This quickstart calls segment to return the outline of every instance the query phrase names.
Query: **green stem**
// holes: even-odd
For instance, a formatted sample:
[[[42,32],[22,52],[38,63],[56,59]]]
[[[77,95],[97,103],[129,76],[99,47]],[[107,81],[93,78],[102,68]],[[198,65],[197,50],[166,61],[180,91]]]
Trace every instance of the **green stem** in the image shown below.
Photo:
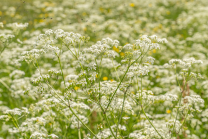
[[[11,116],[13,123],[18,130],[19,130],[19,126],[18,123],[14,117],[10,114],[9,115]]]
[[[99,99],[96,97],[98,101],[98,103],[104,115],[104,117],[107,122],[107,123],[112,135],[114,136],[115,139],[116,137],[113,132],[111,128],[107,117],[105,111],[101,105],[100,102],[100,96],[101,98],[100,89],[100,79],[101,75],[98,76],[99,82]],[[97,71],[99,74],[99,67],[96,60],[95,61],[97,65]],[[101,59],[100,63],[101,65],[102,57]]]
[[[96,76],[98,76],[99,86],[99,102],[101,98],[100,89],[101,85],[100,84],[100,80],[101,74],[98,73],[100,72],[101,73],[98,65],[96,59],[95,60],[97,67],[97,71],[98,75]],[[102,59],[101,57],[100,66],[101,64]]]
[[[162,139],[163,139],[163,136],[160,134],[152,123],[147,116],[143,108],[142,99],[142,74],[141,77],[141,91],[140,100],[142,111],[146,118],[155,130]]]
[[[104,113],[104,116],[106,120],[110,130],[112,135],[113,135],[115,139],[117,139],[117,138],[114,134],[111,127],[110,126],[109,121],[106,115],[106,113]]]
[[[81,134],[79,125],[79,121],[78,124],[78,135],[79,139],[81,139]]]
[[[183,122],[180,128],[179,129],[178,133],[179,135],[180,131],[184,124],[188,115],[188,111]]]
[[[2,54],[6,47],[7,47],[6,44],[4,45],[3,49],[1,50],[1,52],[0,52],[0,57],[2,53]],[[6,43],[6,42],[5,42]]]
[[[70,49],[70,51],[77,60],[78,60],[78,57],[72,52],[70,48],[66,46],[69,51]],[[86,74],[85,76],[87,83],[88,85],[89,83],[89,81]],[[82,66],[80,62],[79,63],[81,68],[84,72],[84,68]]]
[[[132,65],[137,62],[137,60],[143,55],[141,54],[137,59],[128,66],[126,71],[125,71],[124,75],[121,80],[115,91],[110,99],[110,100],[105,110],[106,112],[111,103],[117,91],[121,84],[124,79],[124,78],[126,75],[128,71],[131,66]],[[141,59],[139,63],[141,62],[143,58],[149,50],[149,48],[144,54],[144,55]]]
[[[63,71],[60,59],[60,58],[56,53],[56,55],[58,59],[61,71],[63,80],[64,81],[64,85],[66,88],[66,85],[64,77]]]
[[[74,50],[75,52],[77,56],[78,56],[77,52],[76,52],[74,43],[73,42]]]
[[[120,77],[119,76],[116,68],[113,61],[113,58],[111,59],[115,70],[117,75],[117,77],[119,80],[120,83]]]
[[[0,83],[2,83],[10,92],[14,92],[9,88],[9,85],[8,87],[6,83],[3,83],[5,82],[0,79]]]
[[[76,114],[72,109],[70,106],[68,106],[71,111],[75,116],[87,129],[98,139],[98,138],[93,132],[92,130],[91,132],[91,130],[87,125],[82,122],[82,121]]]
[[[46,84],[53,90],[54,90],[54,92],[63,103],[68,107],[69,107],[69,108],[71,111],[75,116],[76,117],[78,117],[77,118],[89,131],[98,139],[96,135],[91,131],[87,125],[83,123],[81,119],[79,118],[68,104],[60,97],[53,88],[52,85],[51,87],[47,81]],[[40,71],[40,68],[38,64],[36,59],[35,59],[38,67]],[[42,77],[41,70],[40,72],[40,73]],[[55,96],[54,95],[54,97],[55,97]]]
[[[78,55],[79,57],[80,50],[80,45],[81,47],[80,43],[82,42],[79,42],[79,46]]]
[[[68,108],[69,106],[70,111],[76,116],[74,117],[78,117],[77,118],[89,131],[98,139],[96,135],[91,131],[87,125],[82,122],[82,121],[76,114],[72,109],[60,96],[54,91],[54,92],[64,103]],[[54,90],[51,86],[47,83],[49,86],[50,87]]]
[[[180,97],[178,103],[179,101],[179,105],[177,109],[176,116],[174,124],[173,129],[174,130],[177,118],[178,114],[179,108],[181,104],[182,92],[184,91],[184,87],[183,90],[181,92]],[[178,80],[177,73],[176,74],[176,70],[175,68],[176,78],[176,79],[180,89],[181,89],[181,86]],[[176,68],[177,68],[177,67],[176,66]]]
[[[111,127],[108,119],[105,111],[101,105],[102,104],[98,103],[103,113],[104,117],[107,122],[107,124],[111,132],[111,133],[114,137],[116,139],[118,137],[115,136]]]
[[[116,136],[117,138],[117,133],[119,124],[120,124],[123,112],[124,105],[126,96],[126,93],[128,89],[130,86],[131,85],[129,85],[124,93],[123,103],[121,112],[118,123],[117,122],[116,132]]]
[[[162,139],[163,139],[163,137],[156,129],[152,123],[147,116],[143,108],[143,106],[140,107],[142,107],[142,111],[146,118],[155,130]]]

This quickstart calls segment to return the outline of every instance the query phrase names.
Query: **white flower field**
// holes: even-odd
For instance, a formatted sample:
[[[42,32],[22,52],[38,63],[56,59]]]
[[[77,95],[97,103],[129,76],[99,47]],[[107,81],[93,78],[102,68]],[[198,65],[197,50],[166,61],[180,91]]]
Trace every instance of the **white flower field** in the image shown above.
[[[202,0],[47,0],[1,0],[0,5],[0,139],[208,139],[208,0]]]

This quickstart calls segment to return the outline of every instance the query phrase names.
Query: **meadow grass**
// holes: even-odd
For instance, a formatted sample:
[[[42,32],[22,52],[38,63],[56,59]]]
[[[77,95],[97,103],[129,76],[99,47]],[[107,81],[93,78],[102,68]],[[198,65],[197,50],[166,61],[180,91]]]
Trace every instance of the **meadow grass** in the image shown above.
[[[0,124],[0,139],[26,139],[30,138],[39,139],[47,138],[74,139],[109,138],[122,139],[126,138],[141,139],[177,139],[181,138],[192,139],[208,139],[208,107],[208,34],[208,14],[208,4],[206,0],[148,0],[144,1],[140,0],[99,0],[61,0],[53,1],[33,0],[18,1],[8,0],[0,3]]]

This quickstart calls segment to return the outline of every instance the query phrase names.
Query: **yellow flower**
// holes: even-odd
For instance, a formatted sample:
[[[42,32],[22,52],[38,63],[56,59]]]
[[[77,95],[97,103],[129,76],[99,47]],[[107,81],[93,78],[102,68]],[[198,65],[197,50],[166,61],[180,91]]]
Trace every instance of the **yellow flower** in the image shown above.
[[[39,22],[40,23],[41,23],[45,21],[42,19],[40,19]]]
[[[111,13],[111,9],[108,9],[107,12],[110,13]]]
[[[45,11],[45,8],[40,9],[43,11]]]
[[[166,14],[169,15],[170,15],[170,11],[167,11]]]
[[[123,56],[126,54],[122,52],[121,51],[120,55]]]
[[[92,27],[95,27],[97,25],[94,23],[92,23]]]
[[[135,7],[135,4],[134,3],[130,3],[129,6],[134,7]]]
[[[44,16],[47,17],[50,15],[46,13]]]
[[[98,78],[98,74],[96,74],[96,78]]]
[[[79,87],[75,86],[74,89],[76,90],[81,89]]]
[[[18,14],[17,14],[14,16],[18,19],[22,19],[22,16]]]
[[[41,14],[37,17],[43,18],[44,16],[45,15]]]
[[[85,16],[88,14],[85,12],[83,12],[82,15]]]
[[[170,114],[171,112],[171,110],[166,110],[166,113]]]
[[[156,53],[156,49],[153,49],[152,52],[155,53]]]
[[[43,4],[47,7],[50,7],[48,6],[53,7],[55,6],[55,3],[44,2]]]
[[[31,21],[29,21],[30,26],[32,24],[34,23]]]
[[[54,13],[50,13],[49,12],[48,17],[54,17]]]
[[[119,50],[120,49],[116,48],[116,46],[113,46],[113,50],[117,52],[119,52]]]
[[[183,38],[183,34],[181,34],[180,37]]]
[[[109,81],[113,82],[115,80],[112,79]]]
[[[87,31],[87,28],[85,26],[83,30],[86,31]]]
[[[103,77],[104,82],[105,81],[108,80],[108,77]]]
[[[11,17],[14,17],[14,14],[10,14]]]
[[[104,8],[100,7],[99,9],[102,13],[104,10]]]
[[[156,43],[156,40],[152,40],[152,43]]]
[[[51,3],[47,2],[42,3],[46,6],[50,6],[48,5]]]
[[[133,50],[137,50],[135,45],[133,43]]]
[[[156,32],[160,29],[157,27],[156,27],[152,29],[154,30],[152,31]]]

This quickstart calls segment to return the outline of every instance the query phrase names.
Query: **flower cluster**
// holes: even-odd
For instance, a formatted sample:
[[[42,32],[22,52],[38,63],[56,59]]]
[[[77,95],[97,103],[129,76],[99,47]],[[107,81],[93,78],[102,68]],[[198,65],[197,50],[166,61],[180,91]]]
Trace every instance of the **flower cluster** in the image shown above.
[[[207,0],[165,0],[128,1],[122,0],[104,0],[100,1],[90,0],[85,1],[81,0],[71,1],[67,0],[57,1],[50,1],[36,0],[29,2],[19,2],[19,7],[12,3],[0,5],[0,16],[4,17],[0,23],[0,120],[1,138],[32,138],[36,139],[75,138],[83,139],[122,138],[144,139],[155,138],[165,139],[188,138],[192,139],[203,138],[208,138],[206,133],[208,129],[208,111],[207,107],[208,101],[208,50],[207,19],[208,5]]]

